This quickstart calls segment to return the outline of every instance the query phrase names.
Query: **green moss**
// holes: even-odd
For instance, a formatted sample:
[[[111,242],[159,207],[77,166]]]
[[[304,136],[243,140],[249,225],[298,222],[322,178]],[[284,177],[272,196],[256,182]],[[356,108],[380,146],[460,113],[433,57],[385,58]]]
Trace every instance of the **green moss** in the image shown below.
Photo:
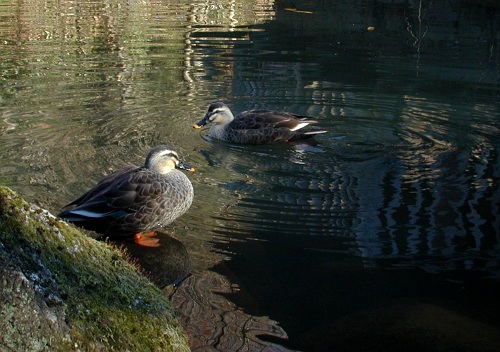
[[[64,308],[64,320],[70,331],[64,336],[55,333],[48,342],[52,350],[65,350],[76,347],[81,350],[126,350],[179,351],[188,350],[187,339],[174,314],[166,297],[130,263],[124,259],[120,251],[105,243],[99,242],[85,235],[78,229],[59,220],[46,211],[29,204],[8,188],[0,187],[0,257],[2,268],[20,271],[27,278],[37,295],[41,296],[48,307],[58,305]]]

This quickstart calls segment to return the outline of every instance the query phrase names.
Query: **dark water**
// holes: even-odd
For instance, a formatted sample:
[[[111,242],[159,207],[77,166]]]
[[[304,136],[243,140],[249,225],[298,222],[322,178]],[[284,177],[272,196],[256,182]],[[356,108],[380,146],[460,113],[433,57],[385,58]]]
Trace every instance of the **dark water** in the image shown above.
[[[433,350],[494,351],[500,349],[500,234],[499,211],[500,202],[499,7],[495,2],[360,1],[242,1],[234,2],[168,1],[3,2],[0,6],[0,157],[0,182],[54,212],[94,184],[104,174],[129,162],[140,163],[151,146],[166,142],[175,145],[185,161],[199,169],[191,178],[197,197],[188,213],[176,221],[171,232],[186,245],[192,258],[193,276],[185,292],[210,271],[229,281],[232,291],[205,289],[226,299],[247,319],[272,319],[287,333],[287,341],[264,329],[251,340],[242,328],[238,336],[241,350],[368,350]],[[256,107],[291,111],[316,117],[319,126],[330,131],[310,142],[289,145],[239,146],[213,140],[190,127],[203,116],[210,101],[223,100],[236,112]],[[237,350],[222,343],[223,338],[198,335],[194,349]],[[211,314],[223,316],[224,310],[218,306]]]

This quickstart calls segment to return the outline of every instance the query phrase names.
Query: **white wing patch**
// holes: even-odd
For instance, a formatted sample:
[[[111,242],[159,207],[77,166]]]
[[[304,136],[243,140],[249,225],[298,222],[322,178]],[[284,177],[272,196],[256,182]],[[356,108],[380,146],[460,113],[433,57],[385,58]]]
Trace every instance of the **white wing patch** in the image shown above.
[[[291,131],[295,131],[300,129],[310,124],[308,123],[310,122],[303,122],[301,123],[300,123],[296,126],[293,128],[291,128]]]

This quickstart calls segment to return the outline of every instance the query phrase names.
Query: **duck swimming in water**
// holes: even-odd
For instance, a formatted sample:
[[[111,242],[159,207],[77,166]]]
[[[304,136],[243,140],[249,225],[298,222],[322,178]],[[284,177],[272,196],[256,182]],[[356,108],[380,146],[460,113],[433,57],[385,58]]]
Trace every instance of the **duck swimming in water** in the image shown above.
[[[228,106],[222,102],[217,102],[210,105],[207,113],[204,118],[192,127],[199,128],[209,123],[213,123],[209,131],[209,135],[214,138],[236,143],[245,144],[265,144],[280,141],[295,141],[310,138],[318,134],[326,133],[328,131],[322,130],[316,130],[305,132],[299,131],[304,127],[318,122],[307,117],[291,113],[269,110],[252,110],[246,111],[234,116]]]
[[[178,154],[170,147],[166,145],[160,145],[151,149],[146,158],[144,166],[129,165],[108,175],[93,188],[74,201],[64,207],[73,207],[63,211],[58,216],[67,221],[84,228],[99,233],[93,236],[97,238],[104,235],[114,238],[125,238],[135,236],[135,242],[144,246],[158,246],[158,239],[154,238],[154,232],[143,233],[169,224],[188,210],[193,200],[194,194],[192,184],[186,175],[176,168],[194,172],[193,168],[179,161]]]

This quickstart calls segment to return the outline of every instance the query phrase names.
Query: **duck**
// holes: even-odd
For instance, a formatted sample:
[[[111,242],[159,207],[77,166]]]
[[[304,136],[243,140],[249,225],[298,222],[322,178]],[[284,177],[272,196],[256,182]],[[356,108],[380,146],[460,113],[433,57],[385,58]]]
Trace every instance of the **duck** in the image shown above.
[[[157,145],[150,150],[143,166],[129,165],[108,175],[101,180],[91,189],[75,200],[63,207],[63,211],[58,214],[60,218],[92,232],[91,237],[98,238],[106,236],[112,239],[134,238],[134,242],[140,245],[148,247],[159,247],[159,241],[154,230],[165,227],[186,212],[191,206],[194,196],[193,186],[185,173],[179,170],[196,171],[192,167],[180,161],[177,152],[171,147],[167,145]]]
[[[267,144],[281,141],[290,142],[306,139],[328,132],[324,130],[315,130],[304,132],[301,131],[302,128],[311,124],[316,124],[317,121],[305,116],[292,113],[279,111],[260,109],[251,110],[242,112],[234,116],[228,106],[222,102],[216,102],[209,105],[208,111],[203,119],[193,125],[194,128],[200,128],[212,122],[209,132],[210,137],[234,143],[243,144]]]

